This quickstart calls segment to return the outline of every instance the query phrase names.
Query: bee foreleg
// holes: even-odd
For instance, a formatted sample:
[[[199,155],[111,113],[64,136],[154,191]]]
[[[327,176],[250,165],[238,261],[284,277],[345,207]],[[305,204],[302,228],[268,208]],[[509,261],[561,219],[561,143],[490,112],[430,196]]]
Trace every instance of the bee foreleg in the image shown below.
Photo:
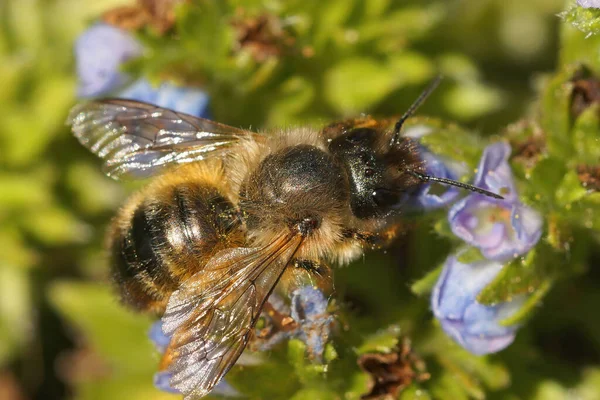
[[[362,247],[369,250],[378,250],[390,246],[399,235],[405,231],[406,226],[400,223],[395,223],[388,226],[384,229],[378,232],[368,232],[351,229],[346,229],[343,233],[344,237],[353,241],[359,242]]]

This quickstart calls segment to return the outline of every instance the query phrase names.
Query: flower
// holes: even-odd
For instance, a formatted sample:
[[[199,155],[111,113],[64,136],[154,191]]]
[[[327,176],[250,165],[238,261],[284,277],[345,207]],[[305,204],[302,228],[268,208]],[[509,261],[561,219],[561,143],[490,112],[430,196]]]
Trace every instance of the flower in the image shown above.
[[[444,331],[463,347],[472,353],[479,355],[497,352],[505,348],[513,342],[518,325],[502,326],[501,321],[513,315],[523,304],[526,296],[520,296],[511,301],[489,306],[478,303],[476,298],[483,288],[489,284],[503,267],[503,264],[493,261],[485,260],[467,264],[459,262],[456,256],[449,256],[446,261],[442,272],[432,293],[431,306],[435,317],[439,320]]]
[[[209,96],[203,91],[197,88],[179,87],[167,82],[162,83],[156,87],[152,86],[147,80],[142,78],[123,90],[117,96],[121,98],[142,101],[158,105],[158,106],[199,117],[209,118],[208,103],[209,105]]]
[[[515,188],[510,167],[507,161],[511,150],[509,145],[503,142],[498,142],[487,147],[480,162],[474,185],[504,196],[503,200],[494,199],[474,192],[458,202],[450,209],[448,217],[453,233],[469,244],[480,249],[483,255],[488,259],[502,262],[523,254],[530,250],[537,242],[541,236],[543,222],[539,213],[531,208],[520,203]]]
[[[148,336],[160,353],[163,354],[170,343],[170,337],[165,334],[162,329],[162,321],[158,319],[151,327]],[[156,373],[153,380],[155,387],[162,391],[170,393],[181,393],[170,385],[171,373],[167,370],[163,370]],[[211,390],[210,394],[213,395],[228,397],[240,397],[241,395],[237,390],[223,379]]]
[[[76,61],[76,68],[79,81],[77,92],[78,97],[90,97],[102,95],[112,91],[123,85],[127,80],[126,75],[119,70],[124,62],[141,54],[143,49],[140,43],[126,31],[107,24],[99,23],[86,30],[76,41],[74,50]]]
[[[312,357],[320,360],[329,337],[333,321],[333,317],[327,313],[328,300],[321,291],[311,286],[305,286],[294,291],[291,298],[291,316],[299,325],[296,331],[291,331],[291,336],[298,338],[306,344],[308,352]]]
[[[291,295],[291,303],[289,307],[275,293],[269,297],[269,304],[271,308],[271,319],[280,319],[279,323],[273,321],[279,330],[258,345],[258,349],[262,351],[268,350],[285,339],[296,338],[305,343],[310,357],[320,361],[330,334],[332,325],[334,321],[333,317],[327,312],[328,300],[320,290],[311,286],[303,286],[293,291]],[[266,313],[268,318],[270,313]]]
[[[600,8],[600,1],[596,0],[577,0],[577,4],[582,7],[585,8]]]
[[[456,199],[459,194],[459,189],[455,187],[451,187],[434,183],[429,183],[421,186],[416,193],[412,195],[411,205],[421,209],[433,209],[442,207],[451,203]],[[425,163],[426,171],[427,175],[435,177],[451,179],[456,180],[459,173],[459,167],[450,163],[442,161],[442,159],[421,146],[421,157]]]

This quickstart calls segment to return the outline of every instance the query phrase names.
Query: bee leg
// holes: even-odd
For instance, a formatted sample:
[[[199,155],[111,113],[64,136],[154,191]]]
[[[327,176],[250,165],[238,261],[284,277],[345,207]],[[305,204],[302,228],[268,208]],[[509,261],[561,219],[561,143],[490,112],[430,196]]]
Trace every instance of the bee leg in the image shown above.
[[[318,261],[305,259],[295,259],[291,261],[294,268],[299,268],[316,275],[321,276],[327,268],[328,271],[329,267],[322,263]]]
[[[299,288],[309,285],[318,288],[325,293],[332,293],[332,277],[330,267],[325,263],[318,260],[304,259],[296,258],[291,261],[288,269],[280,282],[286,287],[286,292],[289,293]]]
[[[399,235],[404,233],[407,227],[401,223],[394,223],[379,232],[368,232],[351,229],[348,229],[343,232],[344,237],[353,241],[359,242],[363,248],[371,250],[377,250],[388,247]]]

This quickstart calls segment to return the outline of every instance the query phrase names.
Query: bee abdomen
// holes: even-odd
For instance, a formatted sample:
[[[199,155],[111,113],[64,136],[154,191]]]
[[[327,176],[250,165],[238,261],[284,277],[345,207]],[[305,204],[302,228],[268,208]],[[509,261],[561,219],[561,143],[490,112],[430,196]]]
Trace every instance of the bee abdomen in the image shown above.
[[[132,207],[125,207],[121,215],[117,218],[110,243],[113,278],[119,286],[123,301],[139,310],[147,310],[159,313],[163,311],[172,292],[178,288],[181,282],[201,270],[206,261],[218,250],[235,245],[241,245],[240,222],[237,211],[233,204],[222,195],[216,187],[206,183],[197,183],[180,183],[167,188],[161,187],[155,193],[151,190]]]

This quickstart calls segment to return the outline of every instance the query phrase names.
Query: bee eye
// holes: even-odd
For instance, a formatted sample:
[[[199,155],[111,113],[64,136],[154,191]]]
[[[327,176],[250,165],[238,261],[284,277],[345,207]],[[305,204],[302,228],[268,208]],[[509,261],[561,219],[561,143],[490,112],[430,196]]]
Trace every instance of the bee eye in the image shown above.
[[[390,207],[397,204],[400,200],[398,193],[392,191],[384,188],[380,188],[375,190],[372,194],[373,200],[377,206],[382,207]]]

